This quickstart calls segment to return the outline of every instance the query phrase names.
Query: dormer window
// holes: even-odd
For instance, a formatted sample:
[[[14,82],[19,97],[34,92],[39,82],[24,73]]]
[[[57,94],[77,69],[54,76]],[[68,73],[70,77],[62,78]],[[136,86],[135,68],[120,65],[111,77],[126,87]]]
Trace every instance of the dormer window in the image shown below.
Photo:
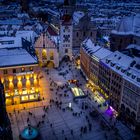
[[[122,59],[120,58],[122,57],[118,57],[118,60]]]
[[[116,69],[119,70],[120,68],[120,66],[116,66]]]
[[[111,62],[111,66],[114,67],[115,63]]]
[[[127,70],[122,69],[121,72],[123,73]]]
[[[132,74],[129,72],[127,72],[127,76],[130,76]]]
[[[137,82],[140,82],[140,77],[137,77]]]
[[[132,79],[135,79],[137,77],[134,75],[132,75]]]

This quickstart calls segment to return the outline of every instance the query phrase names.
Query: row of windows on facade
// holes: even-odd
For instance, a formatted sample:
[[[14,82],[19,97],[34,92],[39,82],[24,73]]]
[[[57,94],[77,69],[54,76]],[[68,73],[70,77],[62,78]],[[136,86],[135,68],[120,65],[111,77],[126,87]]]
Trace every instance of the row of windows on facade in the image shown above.
[[[0,41],[1,46],[2,45],[13,44],[14,44],[14,40],[10,40],[12,41]]]
[[[121,82],[118,83],[113,80],[112,81],[112,85],[120,89],[121,87],[121,85],[119,83]]]
[[[4,86],[5,90],[9,90],[9,84],[8,83],[4,83]],[[32,87],[36,86],[35,85],[33,81],[30,81],[30,86]],[[15,87],[13,88],[18,88],[18,82],[15,82],[13,86]],[[26,82],[22,82],[22,88],[26,88]]]
[[[63,35],[64,40],[62,41],[65,42],[70,42],[70,35]]]
[[[83,32],[83,37],[87,36],[86,35],[86,32]],[[77,32],[76,35],[76,37],[79,37],[79,32]],[[93,35],[93,33],[91,31],[90,34],[91,38]],[[81,36],[81,33],[80,34]]]
[[[6,69],[4,69],[3,72],[3,74],[8,74],[8,70]],[[23,66],[21,69],[21,72],[25,72],[25,68]],[[15,69],[13,69],[13,73],[16,73],[18,71]],[[33,71],[33,68],[31,67],[28,69],[31,71]]]
[[[119,91],[117,87],[117,89],[112,86],[111,85],[111,89],[114,95],[115,92],[117,95],[120,95],[120,91]]]
[[[138,101],[139,97],[138,96],[137,97],[135,93],[127,88],[124,88],[124,96],[130,97],[129,98],[134,100],[137,101]]]
[[[123,102],[124,103],[133,109],[136,110],[137,108],[136,104],[132,103],[131,101],[124,97],[123,98],[122,100]]]
[[[5,77],[4,80],[4,84],[8,85],[9,83],[10,82],[8,77]],[[23,83],[27,81],[26,77],[27,76],[23,75],[21,76],[21,80]],[[17,76],[13,76],[13,82],[15,85],[18,81],[18,80]],[[31,82],[35,81],[34,80],[34,78],[32,74],[30,74],[30,76],[28,80]],[[38,80],[38,77],[37,78]]]
[[[125,86],[134,91],[138,94],[139,92],[140,94],[140,88],[134,85],[129,82],[125,81]]]

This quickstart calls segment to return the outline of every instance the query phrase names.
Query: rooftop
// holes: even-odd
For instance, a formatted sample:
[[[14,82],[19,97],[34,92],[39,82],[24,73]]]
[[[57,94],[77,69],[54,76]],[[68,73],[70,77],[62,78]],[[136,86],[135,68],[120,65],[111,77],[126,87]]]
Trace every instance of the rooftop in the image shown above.
[[[133,15],[129,17],[126,17],[122,18],[121,22],[119,23],[117,28],[115,29],[117,30],[113,30],[112,33],[124,35],[129,34],[127,35],[131,34],[134,35],[132,34],[139,35],[140,35],[140,14],[136,14],[138,15]]]
[[[27,65],[36,64],[38,63],[36,59],[29,54],[26,50],[20,47],[18,48],[6,48],[0,49],[0,68],[7,67],[16,66]]]
[[[140,86],[140,59],[137,57],[131,57],[118,51],[115,51],[115,52],[105,58],[101,60],[104,64],[114,71],[119,74],[125,79],[138,86]]]
[[[103,58],[111,54],[112,52],[109,50],[100,46],[94,44],[91,40],[92,39],[86,39],[83,43],[82,47],[84,48],[84,49],[90,56],[95,58],[95,56],[98,60]]]

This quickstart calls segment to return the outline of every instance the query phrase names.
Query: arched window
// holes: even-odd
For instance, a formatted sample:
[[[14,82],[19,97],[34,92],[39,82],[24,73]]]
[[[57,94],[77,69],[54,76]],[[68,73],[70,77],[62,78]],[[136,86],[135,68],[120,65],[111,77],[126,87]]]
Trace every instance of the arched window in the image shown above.
[[[92,37],[92,32],[90,32],[90,36]]]
[[[50,53],[50,60],[54,60],[54,52],[52,50]]]
[[[42,58],[45,59],[47,58],[47,54],[46,49],[43,49],[42,52]]]
[[[79,35],[78,31],[76,34],[76,37],[80,36]]]

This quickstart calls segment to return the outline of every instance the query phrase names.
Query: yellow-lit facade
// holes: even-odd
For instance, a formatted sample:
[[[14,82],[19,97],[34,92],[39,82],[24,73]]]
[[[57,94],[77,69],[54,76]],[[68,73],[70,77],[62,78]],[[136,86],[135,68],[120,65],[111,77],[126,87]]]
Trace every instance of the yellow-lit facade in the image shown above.
[[[39,38],[36,40],[35,44],[35,48],[36,54],[38,58],[39,62],[39,65],[43,67],[53,68],[54,67],[58,67],[59,65],[59,57],[58,44],[55,43],[49,36],[45,34],[41,34]]]
[[[27,65],[15,67],[10,67],[0,68],[0,74],[1,80],[4,85],[6,101],[6,105],[11,105],[23,103],[32,101],[39,100],[40,99],[40,95],[39,90],[40,92],[39,85],[39,79],[38,75],[39,75],[38,65],[36,64],[32,65]]]

